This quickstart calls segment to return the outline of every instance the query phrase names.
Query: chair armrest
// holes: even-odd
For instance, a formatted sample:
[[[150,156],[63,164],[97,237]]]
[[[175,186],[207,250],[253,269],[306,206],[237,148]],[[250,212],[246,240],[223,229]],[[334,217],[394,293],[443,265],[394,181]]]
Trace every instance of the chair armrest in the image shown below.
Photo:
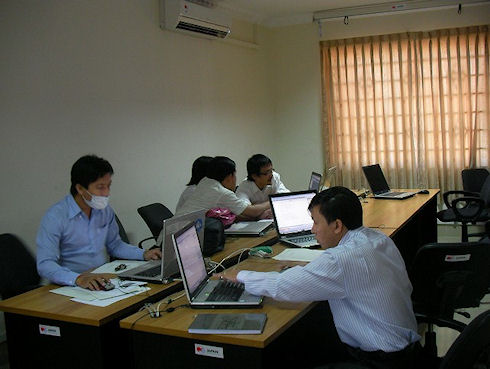
[[[459,197],[479,197],[479,194],[474,192],[455,190],[451,190],[453,191],[447,191],[443,193],[443,200],[447,208],[451,210],[452,206],[449,200],[449,196],[455,195],[459,195]]]
[[[476,197],[459,197],[461,198],[454,199],[451,204],[455,215],[461,221],[467,222],[476,221],[484,209],[485,207],[485,203],[482,198]],[[465,214],[461,213],[461,209],[470,209],[472,208],[475,210],[469,214]],[[465,207],[459,208],[458,206],[459,203],[463,203]],[[473,204],[476,206],[469,206]]]
[[[418,313],[415,314],[417,322],[418,323],[423,323],[434,324],[438,326],[439,327],[445,327],[453,329],[457,331],[462,332],[466,326],[467,325],[463,323],[453,319],[447,319],[435,317],[433,317]]]
[[[151,241],[156,242],[156,239],[152,236],[147,238],[146,238],[142,240],[138,243],[138,247],[142,249],[144,249],[143,244],[145,242],[149,240],[153,240]]]

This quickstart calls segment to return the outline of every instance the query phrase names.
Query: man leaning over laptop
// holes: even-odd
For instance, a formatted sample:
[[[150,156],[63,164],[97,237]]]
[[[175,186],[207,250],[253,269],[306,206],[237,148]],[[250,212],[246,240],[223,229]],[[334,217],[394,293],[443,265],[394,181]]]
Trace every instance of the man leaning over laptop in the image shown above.
[[[103,274],[94,274],[89,271],[102,265],[107,262],[107,253],[117,258],[142,260],[159,259],[162,252],[158,249],[144,251],[138,247],[127,244],[121,240],[114,212],[108,204],[113,172],[113,168],[108,161],[94,155],[88,155],[82,157],[75,162],[71,170],[71,183],[70,194],[54,205],[47,211],[43,218],[36,238],[37,248],[37,268],[40,275],[52,282],[61,285],[78,286],[94,290],[102,290],[110,276]]]
[[[227,157],[221,156],[217,156],[209,163],[207,174],[198,184],[195,190],[185,202],[182,207],[177,210],[176,215],[183,214],[202,209],[224,208],[228,209],[237,216],[242,216],[246,218],[260,218],[266,210],[270,209],[269,201],[253,205],[248,201],[238,198],[234,191],[236,187],[236,166],[234,161]]]
[[[410,298],[412,290],[403,259],[393,241],[384,234],[362,226],[362,207],[356,195],[351,191],[343,187],[333,187],[316,195],[312,200],[309,207],[314,223],[312,230],[324,251],[319,257],[305,266],[295,266],[281,273],[275,272],[264,273],[260,272],[229,270],[219,276],[223,278],[244,283],[246,291],[252,294],[269,296],[278,300],[295,302],[328,300],[338,334],[345,347],[345,358],[342,363],[331,363],[324,368],[380,368],[407,369],[413,367],[413,361],[420,337],[417,333],[417,325]]]

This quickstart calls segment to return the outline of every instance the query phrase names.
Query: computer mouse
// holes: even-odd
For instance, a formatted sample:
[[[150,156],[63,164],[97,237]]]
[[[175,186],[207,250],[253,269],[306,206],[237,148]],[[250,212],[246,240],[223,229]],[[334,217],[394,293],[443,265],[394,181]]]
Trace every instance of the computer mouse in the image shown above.
[[[429,194],[429,191],[425,189],[423,190],[421,190],[417,193],[422,194]]]
[[[106,291],[109,291],[115,288],[114,284],[113,284],[110,282],[105,282],[105,284],[100,286],[102,287],[102,289]]]

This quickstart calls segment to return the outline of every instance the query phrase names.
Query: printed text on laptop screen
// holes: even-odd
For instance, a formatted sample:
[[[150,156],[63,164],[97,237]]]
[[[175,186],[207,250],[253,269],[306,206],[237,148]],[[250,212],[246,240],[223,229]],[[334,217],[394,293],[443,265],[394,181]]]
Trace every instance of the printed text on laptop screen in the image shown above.
[[[203,260],[199,242],[195,227],[191,227],[177,238],[176,242],[179,252],[181,261],[187,282],[190,295],[194,292],[201,282],[207,278],[207,274]]]
[[[293,233],[311,230],[313,223],[308,207],[312,198],[316,195],[313,193],[306,194],[296,195],[273,198],[274,204],[274,208],[278,229],[280,234]]]

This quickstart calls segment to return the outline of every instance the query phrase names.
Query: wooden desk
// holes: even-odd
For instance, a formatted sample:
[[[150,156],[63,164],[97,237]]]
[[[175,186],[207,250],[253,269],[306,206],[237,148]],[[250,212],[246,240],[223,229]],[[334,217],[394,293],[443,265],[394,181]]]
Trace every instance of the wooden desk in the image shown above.
[[[399,249],[407,266],[410,266],[418,249],[427,243],[433,242],[437,242],[437,196],[440,190],[436,189],[430,189],[428,194],[418,194],[410,198],[402,200],[380,199],[368,198],[361,202],[363,209],[363,222],[365,226],[379,230],[391,237]],[[402,189],[402,191],[411,191],[408,189]]]
[[[167,285],[160,285],[150,284],[151,290],[144,294],[137,295],[102,308],[70,301],[69,297],[58,295],[48,291],[59,286],[50,284],[0,302],[0,310],[4,311],[8,342],[10,369],[44,368],[127,368],[132,366],[130,357],[121,354],[121,348],[128,347],[127,335],[121,335],[121,331],[118,326],[120,319],[138,310],[143,303],[149,301],[154,302],[175,291],[179,283],[174,283]],[[59,330],[59,336],[46,335],[40,334],[40,325],[52,327]]]
[[[319,365],[324,359],[325,355],[335,355],[340,345],[329,308],[327,303],[283,303],[265,297],[262,308],[254,309],[227,309],[222,312],[262,312],[267,314],[268,319],[263,333],[259,335],[206,335],[190,334],[186,331],[197,313],[218,313],[217,309],[192,309],[188,307],[179,308],[170,313],[164,313],[160,319],[152,318],[142,311],[120,321],[121,327],[131,332],[136,368],[164,367],[169,368],[235,368],[295,368],[307,365]],[[270,259],[251,257],[236,266],[241,269],[264,271],[279,270],[283,263]],[[212,346],[214,350],[222,350],[224,359],[194,354],[203,345]],[[187,303],[187,299],[183,297],[168,305],[172,308]],[[284,246],[274,245],[274,255],[284,250]],[[306,340],[304,331],[309,332]]]
[[[294,304],[274,301],[265,297],[262,309],[249,309],[245,310],[227,309],[226,312],[266,312],[269,318],[262,335],[202,335],[190,334],[186,331],[197,313],[214,313],[216,310],[197,310],[184,307],[165,314],[159,319],[150,318],[142,312],[123,319],[120,324],[122,328],[131,331],[136,368],[160,367],[171,368],[289,368],[293,368],[318,365],[324,362],[326,356],[333,360],[340,344],[327,303],[300,303]],[[407,200],[381,200],[369,198],[363,205],[365,225],[383,232],[394,240],[407,263],[423,243],[437,241],[436,206],[436,196],[440,190],[430,190],[429,195],[417,195]],[[278,270],[283,262],[252,257],[237,265],[240,269],[263,271]],[[201,345],[207,345],[218,351],[222,350],[224,359],[197,355],[196,350]],[[282,251],[285,247],[278,244],[273,247],[274,255]],[[172,303],[172,307],[187,303],[185,297]],[[162,353],[155,356],[153,352]]]
[[[257,246],[268,245],[274,245],[277,241],[277,233],[274,229],[270,229],[265,235],[258,237],[242,237],[226,236],[225,246],[223,250],[215,254],[211,258],[211,260],[218,262],[235,252],[238,253],[233,257],[229,258],[225,264],[227,266],[232,265],[237,263],[239,256],[238,250],[246,248],[252,248]],[[242,260],[249,254],[246,251],[242,256]]]
[[[135,312],[146,302],[154,302],[182,289],[182,282],[175,282],[167,285],[150,284],[151,290],[146,294],[141,294],[121,301],[102,308],[70,301],[69,297],[53,294],[48,291],[58,286],[52,284],[0,302],[0,310],[4,311],[8,340],[10,368],[103,368],[132,368],[132,358],[126,354],[130,347],[126,332],[119,329],[119,320]],[[276,237],[276,231],[272,230],[261,237],[228,237],[223,251],[213,256],[213,260],[220,261],[231,253],[241,248],[249,248],[270,242]],[[61,335],[60,337],[39,334],[39,324],[59,328]],[[228,265],[238,260],[238,255],[228,260]]]

